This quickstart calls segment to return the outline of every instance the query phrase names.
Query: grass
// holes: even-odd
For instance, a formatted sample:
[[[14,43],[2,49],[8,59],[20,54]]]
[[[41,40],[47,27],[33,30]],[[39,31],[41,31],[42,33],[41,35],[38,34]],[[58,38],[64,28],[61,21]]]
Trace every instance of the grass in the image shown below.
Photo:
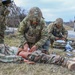
[[[71,71],[66,68],[64,68],[64,67],[52,64],[45,64],[37,63],[33,65],[32,65],[25,63],[20,64],[16,63],[1,63],[0,61],[0,75],[75,75],[75,71]],[[18,46],[20,42],[20,41],[17,37],[13,37],[11,38],[7,36],[5,38],[5,43],[11,46],[17,46],[18,48]],[[58,49],[54,49],[50,48],[50,53],[54,53],[59,54],[63,56],[66,56],[66,53],[62,50]]]

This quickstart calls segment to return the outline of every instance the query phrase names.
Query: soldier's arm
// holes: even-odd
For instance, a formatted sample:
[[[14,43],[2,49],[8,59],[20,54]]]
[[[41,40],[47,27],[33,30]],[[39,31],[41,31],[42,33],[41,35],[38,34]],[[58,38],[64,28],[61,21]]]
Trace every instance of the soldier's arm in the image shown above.
[[[44,27],[43,28],[41,32],[41,37],[39,41],[35,44],[37,47],[37,48],[42,46],[47,40],[49,38],[48,35],[47,25],[46,27],[44,22],[42,23]]]
[[[4,22],[4,16],[5,18],[4,13],[4,8],[2,4],[0,7],[0,22]]]
[[[25,17],[24,20],[21,22],[20,23],[18,30],[18,36],[20,37],[21,43],[20,47],[22,47],[27,41],[24,34],[27,27],[27,22]]]
[[[68,32],[63,26],[63,30],[62,33],[64,38],[67,38],[68,36]]]
[[[6,15],[7,17],[10,12],[8,9],[9,8],[2,5],[0,7],[0,22],[5,23],[6,26],[7,24],[7,23],[6,19],[7,21],[6,17]]]
[[[55,37],[52,33],[54,28],[54,24],[52,23],[50,23],[47,28],[48,30],[49,38],[51,39],[55,39]]]

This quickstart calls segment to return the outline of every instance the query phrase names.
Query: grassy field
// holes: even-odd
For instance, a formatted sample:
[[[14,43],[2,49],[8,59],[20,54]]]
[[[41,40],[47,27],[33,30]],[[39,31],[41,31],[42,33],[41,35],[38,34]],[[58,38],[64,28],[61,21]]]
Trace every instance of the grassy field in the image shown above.
[[[19,63],[0,63],[0,75],[75,75],[75,71],[71,71],[64,67],[56,65],[50,64],[45,64],[37,63],[33,65],[25,63],[17,64]],[[20,42],[18,38],[17,37],[15,38],[16,37],[10,38],[11,37],[6,37],[5,39],[5,43],[11,46],[18,46]],[[63,49],[51,49],[50,47],[50,53],[54,53],[53,52],[57,54],[59,54],[63,56],[66,56],[66,51],[65,53]]]

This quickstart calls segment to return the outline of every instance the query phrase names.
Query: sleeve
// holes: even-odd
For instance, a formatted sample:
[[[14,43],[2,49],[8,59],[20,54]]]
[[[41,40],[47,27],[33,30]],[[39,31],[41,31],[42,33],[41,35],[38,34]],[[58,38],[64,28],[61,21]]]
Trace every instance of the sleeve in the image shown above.
[[[34,44],[38,47],[36,48],[43,46],[41,45],[45,45],[43,44],[47,41],[48,37],[48,33],[47,26],[46,27],[45,22],[42,23],[43,27],[43,28],[41,32],[41,36],[40,40],[36,43]]]
[[[2,6],[0,6],[0,22],[4,22],[5,17],[4,14],[4,7]]]
[[[68,31],[63,27],[62,33],[64,38],[67,38],[68,36]]]
[[[55,37],[52,33],[54,28],[54,24],[52,23],[48,25],[47,30],[48,28],[49,39],[55,39]]]
[[[6,18],[10,12],[8,8],[9,7],[6,7],[2,5],[0,8],[0,19],[1,21],[0,22],[5,23],[6,26],[7,23],[7,19]]]
[[[20,47],[23,47],[24,44],[28,42],[27,41],[24,35],[26,34],[24,34],[27,27],[27,22],[25,17],[24,20],[21,22],[20,23],[18,30],[18,36],[20,37],[21,43]]]

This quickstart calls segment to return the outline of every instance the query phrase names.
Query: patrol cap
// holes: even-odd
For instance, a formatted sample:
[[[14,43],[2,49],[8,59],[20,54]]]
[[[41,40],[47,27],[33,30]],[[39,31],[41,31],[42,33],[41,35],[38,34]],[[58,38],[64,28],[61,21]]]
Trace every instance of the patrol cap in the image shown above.
[[[57,25],[59,25],[57,24],[63,25],[63,19],[61,18],[57,18],[55,22],[53,23]]]
[[[42,13],[40,9],[41,8],[36,7],[32,7],[29,11],[28,16],[31,21],[33,17],[38,19],[39,20],[43,17]]]

